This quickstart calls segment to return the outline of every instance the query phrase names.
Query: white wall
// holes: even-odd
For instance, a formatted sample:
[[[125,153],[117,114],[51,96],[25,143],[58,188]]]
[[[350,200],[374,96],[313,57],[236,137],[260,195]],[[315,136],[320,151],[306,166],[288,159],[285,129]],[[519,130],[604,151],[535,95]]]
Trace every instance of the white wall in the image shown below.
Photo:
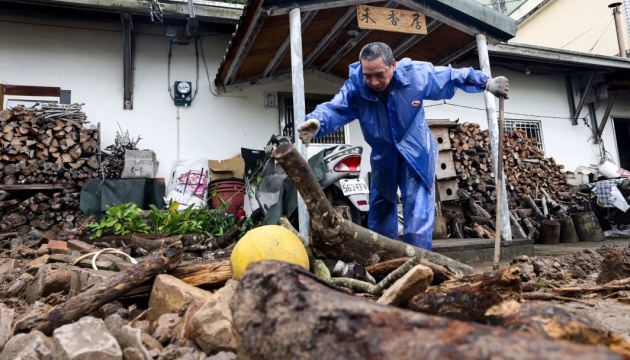
[[[160,162],[159,177],[167,177],[172,163],[177,157],[177,111],[167,91],[167,56],[169,43],[161,28],[153,29],[137,25],[135,69],[134,110],[123,110],[122,35],[119,24],[92,24],[0,17],[0,84],[55,86],[72,91],[72,102],[85,103],[84,110],[93,124],[101,122],[103,147],[113,143],[119,125],[133,136],[143,136],[138,147],[154,150]],[[201,156],[218,159],[228,158],[239,153],[241,147],[261,149],[271,134],[278,132],[278,110],[263,108],[263,91],[291,92],[291,81],[253,88],[216,97],[211,94],[202,62],[200,70],[200,92],[190,108],[180,108],[180,158],[193,158]],[[506,119],[541,119],[546,153],[571,170],[580,165],[599,163],[599,148],[589,141],[590,133],[581,120],[577,126],[571,126],[563,75],[551,76],[526,75],[500,68],[493,68],[494,75],[506,75],[510,80],[510,98],[506,103]],[[487,128],[482,94],[467,94],[460,91],[450,103],[476,108],[472,109],[445,105],[426,107],[427,118],[445,118],[476,122]],[[171,83],[177,80],[195,80],[195,47],[174,45],[171,69]],[[203,41],[211,81],[213,81],[231,37],[224,35],[204,36]],[[318,78],[306,77],[306,93],[335,94],[340,86]],[[364,146],[363,175],[369,171],[369,150],[363,138],[357,121],[350,125],[351,143]],[[617,158],[613,132],[609,123],[603,135],[607,149]],[[613,111],[612,116],[629,116],[630,107],[621,97]],[[605,103],[597,108],[600,119],[605,108]],[[589,114],[585,108],[581,116]],[[25,22],[53,25],[29,24]]]
[[[502,75],[508,77],[510,84],[510,97],[505,102],[505,120],[540,120],[546,157],[554,157],[558,164],[565,164],[565,170],[573,171],[579,166],[587,166],[600,163],[599,145],[593,143],[590,130],[584,124],[582,118],[588,115],[588,109],[585,104],[576,126],[571,125],[570,113],[566,91],[564,75],[528,75],[495,66],[492,70],[494,76]],[[425,103],[427,118],[432,119],[448,118],[452,120],[460,119],[460,122],[472,122],[479,123],[483,129],[487,128],[484,99],[482,94],[467,94],[459,90],[451,101],[447,99],[447,103],[471,107],[476,109],[465,108],[449,105],[438,105],[443,102],[432,102],[438,106],[431,106],[429,102]],[[610,119],[602,135],[606,149],[613,157],[617,162],[618,156]],[[630,108],[621,96],[617,98],[616,105],[611,112],[611,116],[627,116],[630,112]],[[605,102],[597,107],[598,124],[600,122],[606,106]],[[479,67],[469,63],[464,66]],[[498,100],[495,105],[498,112]],[[579,102],[579,97],[574,101]]]

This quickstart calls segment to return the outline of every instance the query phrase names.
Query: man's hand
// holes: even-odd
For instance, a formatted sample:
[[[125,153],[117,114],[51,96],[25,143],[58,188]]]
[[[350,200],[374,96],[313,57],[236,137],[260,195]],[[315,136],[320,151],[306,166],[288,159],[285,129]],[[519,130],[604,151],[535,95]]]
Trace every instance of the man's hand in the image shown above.
[[[320,124],[319,120],[315,119],[310,119],[305,122],[298,127],[299,137],[303,143],[307,146],[309,145],[314,136],[318,133],[320,128]]]
[[[486,85],[486,90],[492,94],[497,97],[501,97],[508,98],[509,84],[507,78],[503,76],[499,76],[494,78],[489,79]]]

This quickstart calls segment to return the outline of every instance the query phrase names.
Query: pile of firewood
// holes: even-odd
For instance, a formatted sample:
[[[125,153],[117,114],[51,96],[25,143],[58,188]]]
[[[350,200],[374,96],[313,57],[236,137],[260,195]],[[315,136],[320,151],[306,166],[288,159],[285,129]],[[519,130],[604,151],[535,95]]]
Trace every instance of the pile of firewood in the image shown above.
[[[81,105],[46,104],[30,108],[18,106],[0,111],[0,138],[1,142],[0,153],[0,181],[6,185],[21,184],[59,184],[67,186],[83,186],[84,179],[98,176],[98,131],[96,126],[84,127],[86,116],[81,110]]]
[[[517,129],[503,133],[502,139],[504,146],[502,155],[509,206],[512,211],[511,218],[512,231],[515,238],[537,238],[539,234],[539,222],[544,219],[567,220],[570,207],[575,207],[576,201],[566,180],[566,175],[563,171],[564,166],[556,164],[554,158],[545,158],[536,138],[529,138],[524,130]],[[450,136],[455,169],[458,176],[459,194],[466,216],[466,225],[456,221],[451,224],[451,233],[453,237],[467,237],[494,238],[495,227],[493,220],[496,214],[497,193],[495,177],[493,171],[488,130],[481,130],[478,124],[466,122],[450,129]]]
[[[51,193],[38,192],[32,195],[32,192],[10,191],[0,190],[0,231],[2,233],[20,230],[22,232],[21,228],[25,228],[27,233],[31,227],[37,229],[44,230],[48,230],[58,233],[62,230],[68,230],[75,227],[75,221],[83,217],[79,207],[79,198],[80,192],[75,189],[68,189],[66,190],[57,190]]]
[[[104,159],[102,165],[103,173],[106,178],[120,178],[124,169],[126,150],[138,150],[137,145],[142,138],[139,136],[136,138],[129,137],[129,131],[123,132],[121,128],[120,132],[117,131],[114,144],[112,144],[106,147],[103,153]]]

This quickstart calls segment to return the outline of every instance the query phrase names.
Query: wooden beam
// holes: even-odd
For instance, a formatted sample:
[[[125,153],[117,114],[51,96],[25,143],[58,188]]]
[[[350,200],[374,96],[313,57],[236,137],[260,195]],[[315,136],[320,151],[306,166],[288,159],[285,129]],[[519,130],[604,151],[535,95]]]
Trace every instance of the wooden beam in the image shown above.
[[[251,22],[244,35],[225,77],[224,84],[228,85],[233,83],[237,73],[255,40],[267,17],[267,12],[262,11],[262,1],[260,1],[257,9],[256,9]]]
[[[284,42],[277,51],[273,58],[268,64],[266,68],[263,73],[262,77],[265,78],[273,74],[277,67],[286,55],[289,48],[290,42],[290,38],[291,37],[287,36]],[[311,11],[306,13],[302,19],[301,24],[302,33],[306,29],[317,13],[317,11]]]
[[[586,86],[583,92],[579,103],[578,106],[575,111],[573,119],[573,122],[577,122],[577,118],[578,118],[581,112],[586,100],[589,95],[594,83],[594,80],[596,76],[596,72],[591,72],[593,73],[590,73],[588,81]]]
[[[394,58],[398,58],[400,56],[406,51],[423,39],[426,35],[411,35],[404,39],[397,47],[392,50]],[[436,20],[432,19],[427,22],[427,35],[436,29],[443,24]]]
[[[476,48],[477,44],[476,40],[472,40],[472,41],[466,44],[447,54],[438,60],[433,62],[435,65],[446,66]]]
[[[308,68],[316,58],[320,55],[322,50],[331,43],[331,39],[336,38],[346,25],[352,20],[356,18],[356,12],[354,7],[350,7],[346,12],[337,22],[331,29],[321,40],[316,46],[309,54],[304,62],[304,67]]]
[[[608,103],[604,114],[599,127],[597,131],[598,136],[601,136],[606,125],[611,112],[613,106],[618,95],[617,93],[611,93],[613,94],[609,94]]]
[[[133,23],[131,14],[127,13],[121,13],[121,18],[123,25],[123,88],[124,86],[123,95],[123,109],[128,110],[133,110],[133,83],[134,75],[133,77],[134,69],[134,46]]]
[[[565,85],[567,93],[568,100],[570,112],[570,116],[572,121],[572,125],[577,125],[577,118],[575,115],[575,99],[573,91],[573,85],[572,76],[568,74],[566,75],[565,76]]]

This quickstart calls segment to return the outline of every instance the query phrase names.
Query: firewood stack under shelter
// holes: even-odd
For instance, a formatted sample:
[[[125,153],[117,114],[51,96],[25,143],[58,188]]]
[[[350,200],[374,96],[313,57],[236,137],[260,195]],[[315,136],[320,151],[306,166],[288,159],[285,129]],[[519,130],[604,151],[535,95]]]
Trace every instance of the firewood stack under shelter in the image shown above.
[[[540,239],[541,229],[544,222],[549,221],[566,222],[571,220],[571,213],[584,210],[585,206],[576,196],[576,191],[567,182],[567,175],[564,171],[564,166],[556,163],[555,158],[546,158],[536,138],[528,137],[525,130],[517,129],[502,133],[504,170],[513,237],[517,239]],[[456,206],[442,204],[442,208],[449,225],[449,237],[494,238],[497,196],[496,181],[492,164],[491,140],[488,130],[482,130],[478,124],[469,122],[459,123],[450,122],[448,134],[451,146],[452,162],[456,175],[458,201]],[[445,121],[438,120],[440,126]]]
[[[87,118],[81,109],[82,104],[55,104],[49,103],[27,108],[20,106],[0,111],[0,216],[0,232],[4,233],[32,227],[41,230],[51,230],[57,232],[74,228],[76,223],[82,216],[79,206],[80,187],[90,179],[99,176],[99,162],[97,156],[99,149],[99,132],[97,126],[86,127]]]

